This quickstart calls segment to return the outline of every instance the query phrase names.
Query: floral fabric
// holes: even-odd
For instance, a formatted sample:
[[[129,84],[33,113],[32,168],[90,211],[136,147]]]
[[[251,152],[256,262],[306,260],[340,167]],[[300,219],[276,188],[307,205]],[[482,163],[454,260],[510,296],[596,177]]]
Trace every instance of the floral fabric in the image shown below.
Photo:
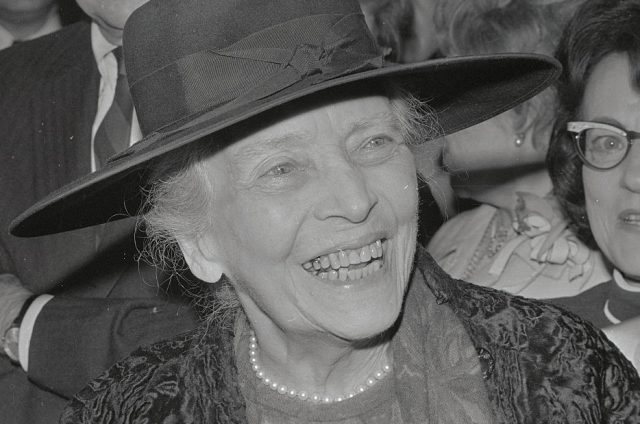
[[[485,286],[532,298],[543,299],[574,296],[610,279],[611,275],[600,253],[590,249],[569,230],[553,196],[540,197],[530,193],[518,192],[515,197],[514,206],[509,210],[498,209],[487,204],[459,215],[446,222],[429,243],[428,250],[443,268],[454,277]]]

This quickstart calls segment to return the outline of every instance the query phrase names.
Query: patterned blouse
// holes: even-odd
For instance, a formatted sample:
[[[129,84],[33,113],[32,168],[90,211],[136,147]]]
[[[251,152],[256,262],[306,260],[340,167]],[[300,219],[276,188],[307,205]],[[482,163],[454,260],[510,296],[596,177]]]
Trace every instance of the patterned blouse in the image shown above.
[[[611,275],[600,252],[592,250],[578,239],[569,228],[553,196],[540,197],[531,193],[517,192],[511,209],[499,209],[486,204],[460,214],[447,221],[438,231],[429,243],[428,250],[444,270],[454,277],[485,286],[536,299],[547,299],[575,296],[611,279]]]

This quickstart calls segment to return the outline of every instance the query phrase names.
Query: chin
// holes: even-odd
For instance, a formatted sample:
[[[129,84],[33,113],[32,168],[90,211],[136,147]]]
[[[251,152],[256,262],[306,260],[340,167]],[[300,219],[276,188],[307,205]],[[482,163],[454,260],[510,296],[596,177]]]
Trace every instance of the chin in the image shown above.
[[[400,314],[400,308],[396,311],[382,314],[376,313],[361,315],[357,321],[345,326],[343,321],[340,329],[331,332],[341,339],[352,341],[368,340],[379,336],[391,328],[396,322]]]
[[[618,269],[626,279],[633,280],[636,282],[640,282],[640,265],[637,256],[632,257],[630,256],[622,258],[613,266]]]
[[[612,250],[605,251],[605,255],[609,257],[611,264],[617,269],[627,278],[640,281],[640,264],[637,252],[640,251],[640,234],[629,231],[622,231],[615,234],[615,245]]]

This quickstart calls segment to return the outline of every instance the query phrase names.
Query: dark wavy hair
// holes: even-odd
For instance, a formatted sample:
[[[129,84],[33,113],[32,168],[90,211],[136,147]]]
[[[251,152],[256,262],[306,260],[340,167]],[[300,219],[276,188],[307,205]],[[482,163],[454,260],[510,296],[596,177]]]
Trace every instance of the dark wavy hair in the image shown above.
[[[582,163],[577,153],[573,140],[565,129],[568,121],[579,120],[586,85],[595,66],[606,56],[612,53],[627,53],[631,64],[632,85],[640,90],[640,0],[587,0],[567,24],[557,48],[556,57],[563,65],[563,71],[557,83],[557,91],[559,98],[559,109],[546,160],[552,181],[554,193],[558,199],[573,229],[582,240],[592,247],[596,246],[590,229],[585,206],[585,197],[582,176]]]

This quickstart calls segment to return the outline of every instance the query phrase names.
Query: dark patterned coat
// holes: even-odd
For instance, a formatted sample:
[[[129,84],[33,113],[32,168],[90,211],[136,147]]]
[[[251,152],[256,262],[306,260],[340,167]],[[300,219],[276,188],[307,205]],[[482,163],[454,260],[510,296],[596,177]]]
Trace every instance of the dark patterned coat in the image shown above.
[[[437,307],[451,308],[466,329],[479,355],[488,394],[497,423],[640,423],[640,379],[634,368],[600,332],[574,315],[568,314],[553,306],[451,279],[436,264],[428,254],[419,251],[417,258],[416,276],[421,276],[435,296]],[[64,413],[61,423],[245,423],[244,402],[237,383],[231,333],[210,328],[207,332],[193,333],[140,350],[112,368],[75,397]]]

